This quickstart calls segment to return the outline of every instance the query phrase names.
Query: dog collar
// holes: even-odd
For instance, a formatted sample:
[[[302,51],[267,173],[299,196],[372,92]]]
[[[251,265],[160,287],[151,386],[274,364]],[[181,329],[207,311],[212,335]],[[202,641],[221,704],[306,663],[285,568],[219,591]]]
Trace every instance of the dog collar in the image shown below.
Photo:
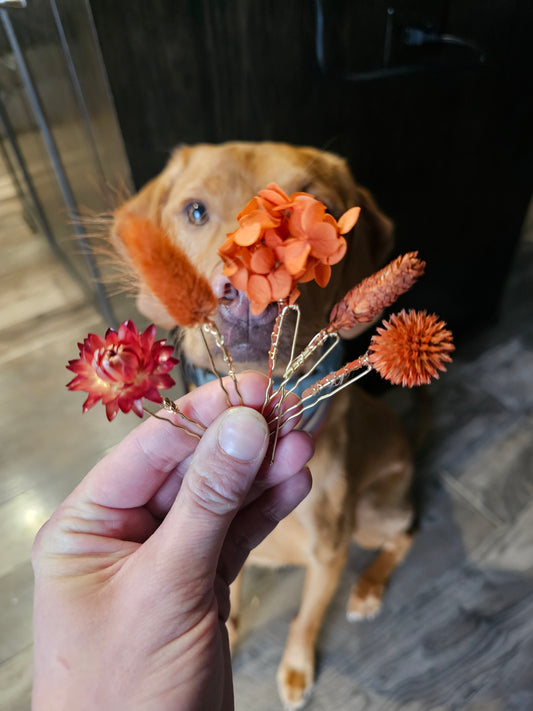
[[[317,365],[314,371],[300,382],[294,391],[299,397],[311,385],[332,372],[336,371],[342,364],[342,347],[336,347]],[[304,412],[297,428],[305,431],[313,437],[317,437],[331,405],[330,400],[324,400]],[[186,380],[191,384],[197,387],[216,379],[216,375],[210,370],[194,366],[182,356],[181,362]],[[274,390],[281,382],[281,378],[274,378]],[[323,346],[319,354],[324,355],[327,349]]]

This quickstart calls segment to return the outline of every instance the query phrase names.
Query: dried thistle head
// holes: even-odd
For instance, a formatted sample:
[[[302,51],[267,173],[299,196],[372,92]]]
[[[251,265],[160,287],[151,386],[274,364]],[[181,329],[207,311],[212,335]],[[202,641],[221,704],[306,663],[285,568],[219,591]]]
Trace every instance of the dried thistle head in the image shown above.
[[[446,324],[434,314],[428,315],[425,311],[419,312],[412,310],[407,312],[403,309],[400,313],[394,314],[377,329],[377,333],[372,337],[368,354],[368,361],[381,376],[392,383],[410,387],[429,383],[432,378],[439,378],[439,371],[446,371],[444,363],[452,361],[450,354],[454,349],[451,332],[445,328]]]
[[[426,263],[418,259],[418,252],[411,252],[397,258],[382,269],[365,279],[349,291],[342,300],[335,305],[330,315],[330,323],[327,328],[328,332],[337,332],[344,329],[349,329],[359,323],[369,323],[375,318],[386,308],[394,303],[398,297],[410,289],[423,272]]]

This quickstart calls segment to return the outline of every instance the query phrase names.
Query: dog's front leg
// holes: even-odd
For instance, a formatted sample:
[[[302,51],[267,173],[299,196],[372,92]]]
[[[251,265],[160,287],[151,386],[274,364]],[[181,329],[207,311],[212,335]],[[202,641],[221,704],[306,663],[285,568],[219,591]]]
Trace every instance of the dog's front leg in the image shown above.
[[[226,624],[228,634],[230,650],[233,655],[238,638],[240,617],[239,613],[240,607],[240,598],[243,576],[243,571],[242,569],[230,587],[230,614]]]
[[[286,709],[296,709],[303,706],[314,682],[315,658],[315,643],[327,607],[337,588],[340,577],[345,565],[348,551],[348,543],[346,546],[332,552],[327,561],[312,560],[308,565],[303,590],[301,607],[298,614],[291,622],[287,643],[277,674],[279,694]]]

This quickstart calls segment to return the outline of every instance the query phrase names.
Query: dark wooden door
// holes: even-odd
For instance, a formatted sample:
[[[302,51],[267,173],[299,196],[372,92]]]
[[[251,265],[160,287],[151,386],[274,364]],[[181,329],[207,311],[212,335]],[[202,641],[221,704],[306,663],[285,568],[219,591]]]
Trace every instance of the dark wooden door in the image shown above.
[[[402,303],[437,311],[459,333],[471,330],[494,318],[532,189],[531,70],[530,38],[533,34],[533,7],[528,1],[442,0],[402,0],[397,2],[350,0],[168,0],[113,3],[91,0],[94,18],[135,182],[139,186],[161,169],[175,144],[234,139],[275,140],[314,145],[346,155],[358,180],[369,187],[396,224],[396,251],[417,249],[428,262],[427,276]]]

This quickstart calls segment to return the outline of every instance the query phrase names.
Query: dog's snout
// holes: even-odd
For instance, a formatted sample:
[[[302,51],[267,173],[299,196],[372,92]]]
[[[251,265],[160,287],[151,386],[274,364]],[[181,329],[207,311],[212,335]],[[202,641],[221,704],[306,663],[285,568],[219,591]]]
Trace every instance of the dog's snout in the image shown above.
[[[222,298],[228,301],[232,301],[236,299],[238,295],[237,289],[228,281],[224,286],[224,290]]]
[[[216,298],[220,300],[223,299],[228,301],[232,301],[236,299],[238,295],[238,290],[234,287],[226,276],[219,274],[212,280],[211,285]]]

